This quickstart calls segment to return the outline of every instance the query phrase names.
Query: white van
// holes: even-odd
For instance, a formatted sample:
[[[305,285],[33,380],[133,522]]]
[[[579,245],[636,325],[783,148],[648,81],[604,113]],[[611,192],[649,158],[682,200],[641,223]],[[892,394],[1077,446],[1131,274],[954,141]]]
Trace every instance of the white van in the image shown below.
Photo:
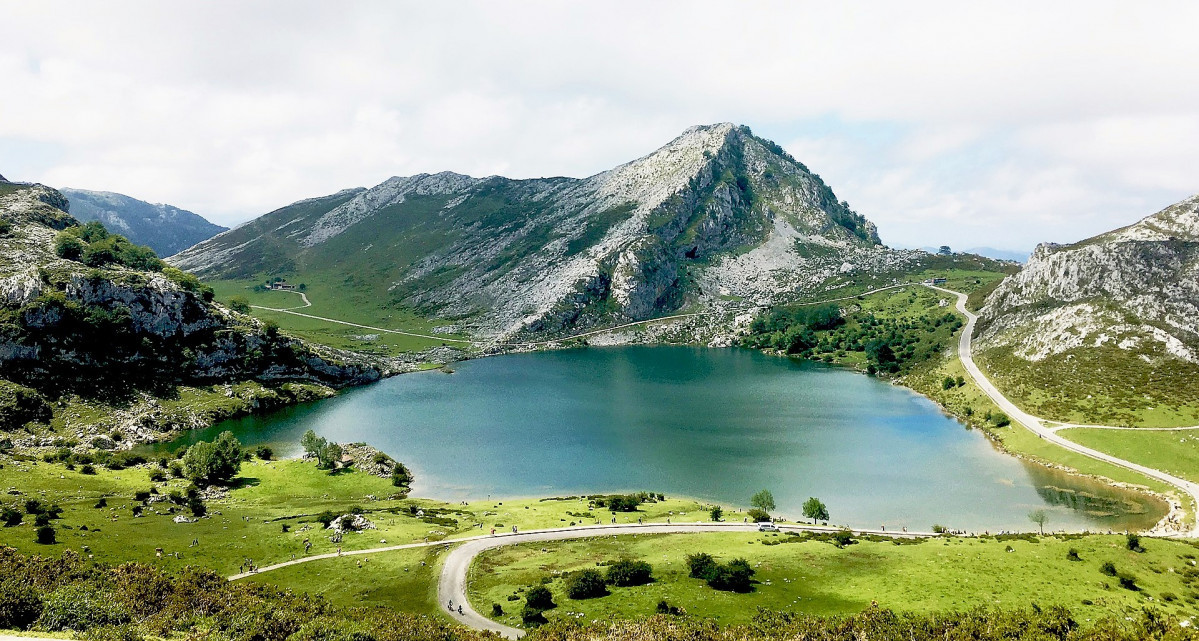
[[[780,532],[779,528],[772,522],[758,522],[758,532]]]

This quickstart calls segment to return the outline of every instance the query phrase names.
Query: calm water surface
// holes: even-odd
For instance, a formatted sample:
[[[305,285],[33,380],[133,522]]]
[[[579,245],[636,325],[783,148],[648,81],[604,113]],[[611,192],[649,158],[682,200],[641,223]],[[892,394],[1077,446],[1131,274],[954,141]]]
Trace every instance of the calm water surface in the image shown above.
[[[297,454],[299,437],[307,428],[336,441],[367,441],[408,465],[417,476],[413,494],[448,500],[648,490],[744,505],[757,489],[772,489],[781,515],[799,519],[801,502],[813,495],[828,504],[834,523],[926,529],[936,523],[967,530],[1030,529],[1029,510],[1047,509],[1052,530],[1148,528],[1164,514],[1164,505],[1132,493],[1032,465],[998,452],[984,437],[943,414],[933,402],[910,391],[850,371],[774,357],[747,350],[676,347],[595,348],[494,357],[455,364],[453,375],[435,371],[399,376],[320,402],[229,422],[189,434],[176,443],[207,439],[228,428],[245,444],[270,443],[281,454]]]

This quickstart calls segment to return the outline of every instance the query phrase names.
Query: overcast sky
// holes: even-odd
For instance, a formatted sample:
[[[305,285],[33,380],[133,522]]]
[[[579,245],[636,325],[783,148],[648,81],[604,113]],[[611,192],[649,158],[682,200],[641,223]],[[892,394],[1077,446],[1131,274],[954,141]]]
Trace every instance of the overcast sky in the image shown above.
[[[378,183],[390,176],[449,170],[475,175],[586,176],[650,152],[693,124],[734,121],[780,143],[878,226],[887,244],[1027,249],[1041,241],[1071,241],[1126,224],[1199,191],[1199,2],[997,2],[988,10],[973,2],[914,3],[556,2],[72,2],[0,0],[0,173],[11,179],[114,192],[190,209],[222,224],[233,225],[301,198]]]

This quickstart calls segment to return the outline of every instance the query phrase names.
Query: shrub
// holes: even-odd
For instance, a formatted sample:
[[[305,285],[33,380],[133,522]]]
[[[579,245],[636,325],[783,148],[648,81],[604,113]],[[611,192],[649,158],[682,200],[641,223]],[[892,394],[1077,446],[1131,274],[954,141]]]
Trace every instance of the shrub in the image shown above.
[[[1070,548],[1066,555],[1066,559],[1070,561],[1081,561],[1078,551],[1074,548]]]
[[[260,446],[256,449],[255,454],[259,459],[264,460],[271,460],[274,454],[273,449],[268,446]]]
[[[34,515],[39,514],[45,511],[45,508],[38,499],[30,499],[24,502],[25,511],[29,514]]]
[[[719,506],[713,506],[709,511],[710,519],[714,522],[719,522],[723,515],[723,509]]]
[[[0,583],[0,629],[26,629],[36,621],[41,614],[43,607],[38,593],[32,586],[20,583],[15,580],[7,580]]]
[[[392,470],[391,479],[393,486],[399,487],[411,485],[413,478],[412,474],[402,463],[396,462]]]
[[[684,614],[684,611],[679,607],[671,605],[665,600],[660,600],[656,607],[656,612],[659,614],[675,615],[676,616]]]
[[[522,622],[526,627],[534,627],[548,623],[547,619],[543,616],[543,611],[532,607],[526,604],[522,610],[521,616]]]
[[[718,565],[712,576],[707,581],[710,587],[719,590],[747,593],[752,591],[752,578],[755,572],[745,559],[735,559],[726,564]]]
[[[854,544],[857,542],[853,537],[852,531],[846,529],[842,529],[832,534],[832,538],[834,545],[839,548]]]
[[[130,622],[131,616],[120,600],[114,594],[88,586],[78,585],[68,585],[52,591],[46,598],[42,615],[39,621],[40,626],[53,631],[70,630],[81,632],[97,626],[118,625]]]
[[[150,481],[155,482],[162,482],[166,480],[167,476],[165,470],[158,468],[151,468],[148,475]]]
[[[600,597],[608,594],[604,579],[600,572],[594,569],[589,568],[570,573],[566,578],[565,585],[567,596],[573,599],[584,599]]]
[[[50,518],[48,514],[44,513],[40,513],[35,516],[34,523],[35,527],[40,527],[44,526],[49,525]]]
[[[54,528],[48,525],[44,525],[36,529],[36,542],[40,544],[45,544],[47,545],[56,543],[56,533]]]
[[[250,313],[251,307],[248,299],[242,296],[234,296],[229,299],[229,308],[236,312],[246,314]]]
[[[759,508],[753,508],[746,512],[751,522],[768,522],[772,520],[768,512]]]
[[[1117,569],[1111,561],[1105,561],[1100,567],[1100,572],[1106,575],[1114,577],[1117,575]]]
[[[325,528],[329,527],[333,520],[334,520],[338,517],[330,511],[326,510],[316,516],[316,520],[322,524]]]
[[[107,500],[105,497],[101,497],[93,507],[97,509],[101,509],[107,507]]]
[[[606,572],[606,583],[621,587],[643,585],[653,581],[651,564],[644,561],[620,560],[608,565]]]
[[[715,560],[710,554],[704,553],[698,553],[687,555],[686,560],[689,570],[689,576],[693,578],[707,579],[711,576],[713,571],[717,564]]]
[[[635,511],[642,502],[639,496],[631,495],[610,495],[606,501],[608,509],[613,512],[630,512]]]
[[[23,513],[10,507],[4,506],[6,507],[0,508],[0,518],[3,522],[5,527],[11,527],[19,525],[22,522],[24,515]]]
[[[942,525],[938,524],[934,524],[932,527],[932,532],[936,534],[943,534],[948,532],[948,528]]]
[[[504,611],[500,603],[492,603],[492,617],[500,617],[504,615]]]
[[[234,477],[239,470],[242,460],[242,449],[239,441],[228,430],[220,434],[214,442],[200,441],[189,447],[183,459],[183,465],[187,478],[197,485],[205,486],[213,484],[227,482]]]
[[[184,471],[183,464],[179,461],[172,461],[169,465],[169,472],[172,477],[177,478],[182,478],[184,475]]]
[[[1142,553],[1146,550],[1141,545],[1141,540],[1139,535],[1131,533],[1126,535],[1126,545],[1127,549],[1138,553]]]
[[[1118,576],[1118,581],[1121,587],[1133,591],[1139,591],[1140,587],[1136,585],[1136,577],[1130,573],[1120,573]]]
[[[552,599],[552,595],[548,588],[541,585],[537,585],[526,589],[525,596],[527,606],[541,611],[554,608],[556,605]]]
[[[140,502],[145,502],[149,500],[151,493],[147,490],[142,490],[140,491],[136,491],[134,495],[134,500]]]

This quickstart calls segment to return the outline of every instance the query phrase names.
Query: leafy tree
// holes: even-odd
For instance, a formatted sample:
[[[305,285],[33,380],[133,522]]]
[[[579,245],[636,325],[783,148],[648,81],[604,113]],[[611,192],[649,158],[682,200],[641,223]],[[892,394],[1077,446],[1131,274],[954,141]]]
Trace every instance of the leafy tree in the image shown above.
[[[57,256],[66,260],[77,261],[81,261],[86,245],[78,237],[69,234],[61,233],[55,238],[55,252]]]
[[[391,479],[393,486],[399,487],[410,486],[413,480],[413,476],[408,468],[397,461],[392,468]]]
[[[707,581],[710,587],[719,590],[746,593],[752,591],[752,581],[755,571],[745,559],[735,559],[726,564],[718,565]]]
[[[584,599],[600,597],[608,594],[604,578],[598,570],[588,568],[570,573],[566,578],[565,585],[567,596],[573,599]]]
[[[242,296],[235,296],[229,299],[229,308],[234,311],[245,314],[250,313],[251,307],[248,299]]]
[[[241,444],[228,430],[220,434],[214,442],[201,441],[189,447],[182,461],[186,478],[201,487],[214,484],[227,482],[233,478],[239,470],[243,458]]]
[[[642,502],[642,499],[636,495],[611,495],[606,498],[606,505],[611,512],[634,512]]]
[[[0,509],[0,518],[3,522],[5,527],[11,527],[19,525],[22,521],[24,517],[23,513],[10,507],[6,506]]]
[[[759,508],[751,508],[747,513],[749,520],[755,523],[772,521],[772,518],[768,512]]]
[[[610,564],[607,568],[605,580],[609,584],[621,587],[643,585],[653,581],[652,572],[652,566],[646,561],[620,560]]]
[[[548,623],[543,613],[543,611],[532,607],[526,604],[522,610],[521,614],[522,622],[526,627],[534,627]]]
[[[1028,517],[1033,523],[1038,525],[1041,534],[1044,535],[1044,525],[1049,519],[1047,512],[1042,509],[1039,509],[1028,512]]]
[[[723,513],[722,507],[718,506],[713,506],[709,511],[710,519],[714,522],[718,522],[722,519]]]
[[[1145,549],[1141,545],[1141,539],[1139,535],[1132,533],[1128,533],[1126,536],[1126,549],[1139,553],[1145,552]]]
[[[776,505],[773,495],[769,490],[763,489],[751,497],[751,505],[768,513],[776,509]]]
[[[340,444],[330,442],[322,437],[317,436],[313,430],[307,430],[301,439],[301,444],[307,455],[316,459],[318,468],[323,469],[332,469],[336,467],[343,454]]]
[[[945,256],[951,255],[952,253],[950,246],[943,245],[938,248],[938,254]]]
[[[260,446],[255,450],[255,455],[261,460],[268,461],[273,459],[274,453],[272,448],[268,446]]]
[[[528,588],[525,592],[525,597],[527,605],[540,611],[555,608],[556,606],[552,599],[552,593],[544,586],[540,585],[536,585]]]
[[[948,376],[943,379],[942,386],[943,390],[947,390],[952,389],[956,386],[956,380],[952,377]]]
[[[812,519],[814,525],[817,520],[828,521],[830,517],[827,507],[822,501],[814,497],[810,497],[803,505],[803,514],[805,518]]]

